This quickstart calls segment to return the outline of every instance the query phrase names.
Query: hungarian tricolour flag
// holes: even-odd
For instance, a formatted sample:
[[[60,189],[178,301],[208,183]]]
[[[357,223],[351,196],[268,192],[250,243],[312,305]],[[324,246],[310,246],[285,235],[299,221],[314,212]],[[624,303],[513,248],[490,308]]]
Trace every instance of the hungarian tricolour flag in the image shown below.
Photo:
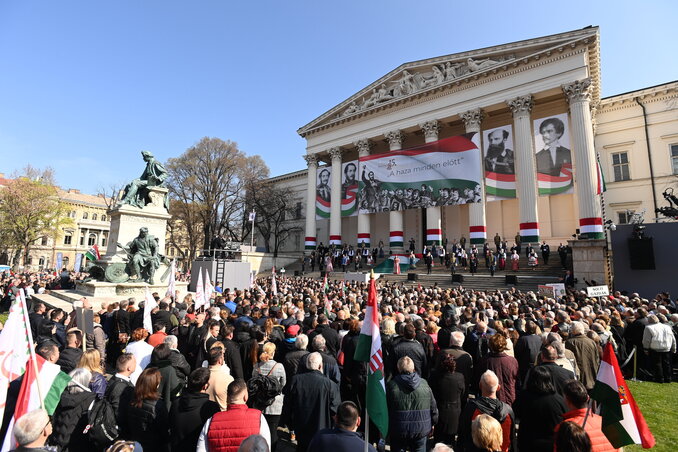
[[[655,440],[646,423],[623,377],[611,343],[608,342],[604,350],[603,356],[595,385],[590,396],[599,403],[602,420],[602,430],[612,445],[617,448],[632,444],[641,444],[643,448],[652,448],[655,444]]]
[[[60,370],[60,366],[46,360],[38,355],[32,359],[28,361],[26,369],[20,389],[14,415],[9,425],[2,447],[2,452],[12,449],[16,446],[12,433],[14,421],[28,412],[43,407],[51,417],[59,402],[61,395],[71,378]]]
[[[598,156],[596,161],[597,167],[597,190],[596,194],[600,195],[601,194],[606,191],[606,185],[603,172],[602,173],[602,168],[600,164],[599,156]]]
[[[367,383],[366,404],[367,412],[370,418],[379,429],[383,437],[387,436],[389,423],[386,396],[384,370],[384,364],[378,318],[378,310],[376,284],[372,273],[370,281],[365,317],[354,356],[355,360],[369,362],[369,370]]]
[[[99,246],[95,244],[85,253],[85,257],[90,260],[95,261],[100,259],[100,255],[98,247]]]

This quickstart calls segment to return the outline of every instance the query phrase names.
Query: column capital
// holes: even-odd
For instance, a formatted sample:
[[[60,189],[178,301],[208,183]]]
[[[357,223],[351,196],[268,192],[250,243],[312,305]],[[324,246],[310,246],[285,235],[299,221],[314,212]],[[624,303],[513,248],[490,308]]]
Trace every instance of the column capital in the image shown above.
[[[479,108],[460,113],[461,118],[464,123],[466,130],[469,131],[469,129],[480,130],[482,120],[484,119],[484,112]]]
[[[578,102],[587,102],[591,100],[592,83],[590,78],[584,78],[586,79],[578,80],[569,84],[562,85],[562,89],[566,96],[568,101],[570,104]]]
[[[514,116],[529,115],[532,109],[534,104],[533,100],[532,95],[526,95],[524,96],[520,96],[506,101]]]
[[[428,140],[437,140],[439,131],[441,127],[439,122],[436,120],[431,120],[423,123],[418,126],[423,130],[425,138]]]
[[[334,148],[330,148],[328,152],[333,162],[337,160],[341,162],[342,156],[342,152],[341,148],[337,147],[332,147]]]
[[[358,149],[359,155],[361,156],[365,155],[369,155],[370,149],[375,145],[368,139],[361,139],[353,143]]]
[[[389,131],[384,134],[391,148],[401,146],[402,144],[403,139],[403,135],[401,130],[391,130],[393,131]]]
[[[308,166],[317,166],[318,160],[318,158],[316,154],[307,154],[303,156],[303,157],[306,162]]]

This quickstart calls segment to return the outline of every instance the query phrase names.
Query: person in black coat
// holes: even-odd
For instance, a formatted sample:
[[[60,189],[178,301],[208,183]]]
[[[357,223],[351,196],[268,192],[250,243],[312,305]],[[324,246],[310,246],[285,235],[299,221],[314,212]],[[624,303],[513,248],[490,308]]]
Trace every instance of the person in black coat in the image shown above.
[[[190,374],[187,387],[181,397],[174,402],[170,411],[171,451],[175,452],[192,451],[196,449],[199,436],[204,423],[220,410],[219,403],[210,400],[207,391],[210,373],[208,368],[200,368],[195,370]]]
[[[191,371],[191,367],[190,365],[184,356],[178,349],[178,338],[173,335],[169,335],[164,339],[164,343],[167,344],[170,349],[170,354],[169,359],[176,372],[178,379],[184,383],[186,382]]]
[[[556,349],[551,345],[547,345],[541,349],[541,363],[532,369],[527,373],[524,387],[526,388],[530,383],[533,371],[538,368],[543,368],[547,370],[551,376],[551,380],[555,389],[558,394],[563,395],[566,382],[572,379],[576,379],[574,373],[562,367],[555,362],[558,356]]]
[[[40,333],[42,324],[46,321],[45,314],[46,308],[43,302],[36,302],[33,306],[33,312],[29,313],[29,321],[32,334],[35,339]]]
[[[95,394],[90,391],[88,387],[92,377],[91,372],[83,368],[78,368],[69,373],[72,379],[68,384],[62,395],[53,415],[52,422],[53,430],[48,440],[49,444],[60,448],[61,452],[94,450],[94,446],[90,442],[87,435],[83,432],[88,422],[88,408],[96,398]]]
[[[127,407],[126,426],[129,439],[139,442],[142,446],[144,452],[168,452],[170,441],[168,425],[169,421],[166,405],[160,398],[158,388],[161,382],[161,374],[157,368],[146,368],[138,378],[132,403]]]
[[[72,330],[67,333],[66,339],[67,341],[67,346],[61,351],[59,359],[56,364],[58,364],[63,372],[68,373],[75,369],[77,366],[79,361],[83,354],[81,347],[82,341],[82,333],[78,330]]]
[[[130,314],[126,311],[129,304],[128,300],[120,301],[119,307],[113,311],[110,316],[110,332],[108,340],[106,352],[107,362],[113,367],[117,359],[120,355],[130,337],[132,332],[130,322]]]
[[[134,394],[134,385],[131,381],[130,377],[137,367],[136,359],[132,353],[126,353],[119,356],[116,362],[116,374],[109,380],[104,397],[112,406],[116,416],[116,420],[121,428],[125,427],[124,417],[126,413],[127,407],[130,404]],[[121,432],[123,436],[125,432]]]
[[[297,442],[297,450],[306,451],[313,436],[319,430],[332,427],[333,422],[332,418],[336,413],[341,400],[338,386],[322,374],[322,358],[319,353],[311,353],[307,360],[309,371],[294,376],[288,390],[285,395],[283,410],[283,417],[288,420],[287,425],[296,432]]]
[[[562,415],[568,411],[563,397],[556,393],[555,387],[551,379],[551,374],[545,367],[537,366],[530,373],[530,378],[527,388],[520,393],[513,407],[520,424],[518,431],[518,449],[522,451],[549,452],[553,451],[554,429],[562,420]]]
[[[536,334],[537,328],[536,323],[531,320],[528,320],[525,325],[526,334],[519,338],[514,348],[514,355],[519,365],[520,382],[524,382],[528,371],[534,366],[542,344],[542,340],[540,336]]]
[[[154,367],[158,369],[161,375],[161,381],[158,390],[161,396],[162,401],[166,404],[166,411],[169,412],[172,404],[180,395],[184,385],[184,381],[179,379],[173,366],[170,360],[171,351],[169,347],[165,342],[156,346],[152,352],[149,367]]]
[[[458,427],[459,417],[461,413],[461,399],[465,392],[465,380],[463,375],[456,371],[456,361],[452,355],[446,355],[441,362],[441,373],[433,384],[432,388],[439,412],[438,421],[434,431],[435,442],[442,442],[446,444],[454,444],[455,437],[457,433]]]
[[[424,348],[420,342],[416,341],[416,330],[413,324],[405,324],[402,337],[393,347],[393,355],[391,364],[395,366],[392,370],[392,375],[398,375],[397,364],[398,360],[404,356],[409,356],[413,361],[415,366],[415,370],[421,377],[428,366],[427,357]]]
[[[336,423],[334,428],[321,430],[315,434],[311,442],[308,450],[315,451],[321,451],[330,450],[334,452],[348,452],[363,451],[365,446],[365,442],[356,432],[361,422],[360,413],[357,406],[352,401],[345,401],[338,407],[336,418]],[[372,445],[368,444],[368,452],[377,452]]]
[[[336,357],[340,348],[341,340],[337,331],[330,327],[329,320],[325,314],[320,314],[317,318],[318,324],[313,332],[309,333],[309,342],[312,343],[315,336],[320,334],[325,338],[327,351],[332,356]]]

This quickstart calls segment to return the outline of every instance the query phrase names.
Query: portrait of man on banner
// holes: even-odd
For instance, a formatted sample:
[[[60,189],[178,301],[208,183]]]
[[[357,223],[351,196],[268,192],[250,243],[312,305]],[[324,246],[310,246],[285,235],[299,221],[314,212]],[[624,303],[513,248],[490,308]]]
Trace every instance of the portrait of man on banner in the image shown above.
[[[483,131],[484,155],[484,164],[486,191],[486,197],[487,201],[493,201],[507,199],[511,199],[516,197],[516,186],[515,163],[512,127],[511,125],[506,125]]]
[[[326,219],[330,217],[331,194],[331,190],[330,186],[331,182],[331,174],[332,172],[330,167],[325,166],[318,168],[316,184],[316,219]]]
[[[358,168],[358,160],[342,163],[342,170],[341,203],[342,217],[345,217],[357,215],[357,199],[359,186],[357,178]]]
[[[539,195],[551,195],[573,192],[573,169],[567,113],[544,118],[534,120],[535,147],[539,190]]]

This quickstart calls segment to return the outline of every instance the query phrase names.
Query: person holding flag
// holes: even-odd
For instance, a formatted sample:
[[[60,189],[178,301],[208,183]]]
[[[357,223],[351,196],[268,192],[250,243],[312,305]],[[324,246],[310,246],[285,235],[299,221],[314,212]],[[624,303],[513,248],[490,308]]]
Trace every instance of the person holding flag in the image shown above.
[[[167,289],[166,293],[166,297],[171,297],[172,301],[176,303],[176,259],[173,259],[171,263],[170,274],[169,276]]]
[[[272,271],[271,291],[271,292],[273,296],[277,296],[278,291],[277,290],[277,286],[276,277],[275,266],[274,268],[273,266]]]
[[[387,435],[389,430],[389,413],[387,404],[384,365],[378,314],[377,291],[373,270],[370,277],[368,296],[365,316],[356,348],[354,354],[354,360],[359,361],[369,362],[365,399],[366,411],[365,431],[366,435],[366,444],[369,443],[369,423],[370,419],[377,427],[384,439]]]

